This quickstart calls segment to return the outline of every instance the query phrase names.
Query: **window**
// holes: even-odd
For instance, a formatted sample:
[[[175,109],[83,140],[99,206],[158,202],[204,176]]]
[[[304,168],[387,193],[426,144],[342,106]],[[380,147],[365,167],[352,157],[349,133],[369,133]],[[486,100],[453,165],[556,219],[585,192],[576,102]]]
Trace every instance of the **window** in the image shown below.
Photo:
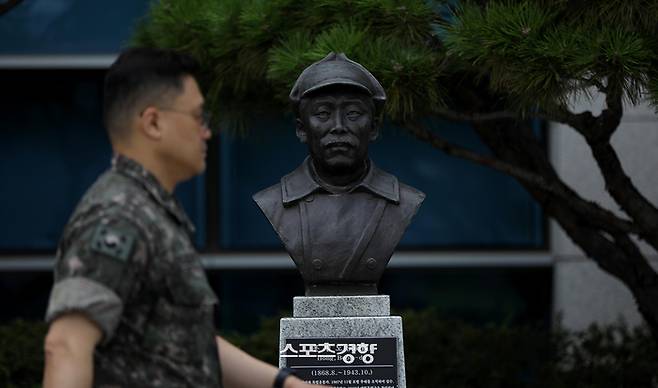
[[[101,123],[102,82],[105,69],[121,46],[128,42],[134,24],[148,9],[149,0],[99,1],[37,0],[23,2],[0,19],[0,112],[2,135],[0,146],[0,263],[14,263],[0,269],[0,289],[7,294],[21,295],[21,304],[5,303],[0,322],[19,316],[39,320],[43,315],[52,278],[46,265],[15,265],[41,253],[51,258],[63,228],[81,195],[110,164],[111,149]],[[398,248],[404,251],[422,250],[432,256],[438,251],[485,251],[497,250],[498,257],[514,254],[508,250],[544,250],[547,246],[545,220],[542,211],[514,179],[483,167],[446,156],[400,130],[387,126],[370,149],[373,161],[383,169],[398,176],[399,180],[425,192],[428,196]],[[256,192],[275,183],[302,161],[307,152],[294,136],[293,117],[259,117],[247,138],[226,133],[212,140],[207,173],[180,186],[176,193],[198,230],[194,240],[202,252],[258,253],[283,251],[281,243],[250,197]],[[551,267],[513,264],[490,269],[478,264],[468,268],[446,268],[445,263],[429,267],[420,260],[414,266],[387,269],[379,289],[392,295],[393,308],[438,307],[452,315],[483,321],[488,319],[532,322],[549,319]],[[246,269],[215,268],[209,271],[210,282],[223,300],[220,324],[225,328],[252,328],[257,316],[290,308],[291,296],[301,294],[302,282],[295,270],[257,267]],[[487,152],[468,126],[436,121],[430,124],[451,140],[482,152]],[[260,285],[246,290],[245,281]]]
[[[527,193],[514,179],[472,163],[447,156],[399,129],[386,125],[377,141],[371,144],[370,155],[375,164],[398,177],[401,181],[426,193],[427,197],[400,244],[402,249],[537,249],[545,246],[543,219],[542,212]],[[221,248],[233,250],[279,249],[281,245],[268,222],[250,198],[254,193],[278,182],[281,177],[296,168],[306,156],[306,147],[297,140],[294,133],[294,119],[290,117],[264,118],[255,124],[249,137],[222,135],[220,150],[220,221],[219,239]],[[467,125],[435,121],[430,124],[452,141],[486,153],[486,148]]]

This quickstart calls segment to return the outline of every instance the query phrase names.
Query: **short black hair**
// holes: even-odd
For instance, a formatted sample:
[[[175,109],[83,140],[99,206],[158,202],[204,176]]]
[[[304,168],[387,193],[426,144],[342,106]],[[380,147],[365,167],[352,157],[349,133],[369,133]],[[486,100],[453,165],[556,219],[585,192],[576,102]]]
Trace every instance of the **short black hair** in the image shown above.
[[[170,98],[172,93],[176,95],[183,91],[183,78],[187,76],[198,77],[199,65],[197,61],[188,55],[165,49],[151,48],[130,48],[120,54],[116,61],[110,67],[105,77],[104,88],[103,113],[105,127],[111,136],[120,134],[127,130],[128,119],[136,109],[144,109],[147,105],[161,102],[163,98]]]

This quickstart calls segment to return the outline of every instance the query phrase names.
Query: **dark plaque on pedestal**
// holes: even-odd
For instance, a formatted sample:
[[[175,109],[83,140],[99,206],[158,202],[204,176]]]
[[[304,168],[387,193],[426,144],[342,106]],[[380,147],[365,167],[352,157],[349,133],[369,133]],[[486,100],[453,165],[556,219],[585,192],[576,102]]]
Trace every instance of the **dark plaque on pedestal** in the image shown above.
[[[280,357],[285,358],[287,367],[293,369],[300,378],[310,383],[330,385],[334,387],[367,388],[398,388],[397,338],[363,338],[290,338],[285,340],[284,347],[280,352]]]

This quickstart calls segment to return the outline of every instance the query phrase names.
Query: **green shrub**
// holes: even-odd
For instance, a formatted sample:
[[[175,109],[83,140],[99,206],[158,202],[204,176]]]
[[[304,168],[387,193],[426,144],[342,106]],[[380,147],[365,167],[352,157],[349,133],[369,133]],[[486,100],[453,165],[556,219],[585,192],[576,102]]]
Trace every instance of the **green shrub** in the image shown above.
[[[545,329],[529,326],[490,325],[482,327],[454,320],[444,319],[434,310],[400,312],[403,317],[407,386],[415,388],[526,388],[623,388],[658,387],[658,348],[646,328],[630,328],[623,322],[607,326],[594,325],[582,332],[572,332],[556,328],[551,334]],[[262,319],[260,331],[248,335],[233,334],[226,335],[230,340],[249,353],[277,365],[279,317]]]
[[[221,333],[226,339],[255,357],[274,365],[278,365],[279,331],[279,321],[282,316],[292,316],[284,313],[280,316],[261,319],[260,329],[254,333],[246,335],[237,333]]]
[[[614,325],[605,326],[593,325],[583,332],[569,333],[563,331],[554,335],[556,353],[554,365],[554,374],[556,381],[565,387],[593,388],[597,387],[658,387],[658,348],[647,327],[640,327],[630,328],[625,323],[621,322]]]
[[[13,388],[36,387],[40,386],[44,362],[43,355],[43,342],[47,329],[46,324],[42,322],[31,322],[16,320],[8,324],[0,326],[0,387]]]
[[[462,388],[643,388],[658,387],[658,348],[646,328],[631,328],[622,322],[607,326],[594,325],[582,332],[570,332],[559,329],[550,334],[545,330],[534,327],[514,327],[502,325],[477,326],[454,320],[443,319],[435,310],[402,311],[406,362],[407,386],[414,388],[435,388],[439,387]],[[0,387],[38,387],[41,380],[43,364],[42,342],[46,332],[45,324],[18,320],[0,327]],[[259,331],[251,334],[225,333],[226,338],[251,354],[272,364],[278,364],[278,350],[279,317],[263,318]]]
[[[453,320],[440,319],[439,314],[432,310],[417,311],[407,311],[401,314],[403,318],[407,381],[410,387],[423,388],[427,387],[476,388],[509,388],[535,386],[540,386],[551,350],[550,338],[545,331],[530,328],[498,326],[477,327]]]

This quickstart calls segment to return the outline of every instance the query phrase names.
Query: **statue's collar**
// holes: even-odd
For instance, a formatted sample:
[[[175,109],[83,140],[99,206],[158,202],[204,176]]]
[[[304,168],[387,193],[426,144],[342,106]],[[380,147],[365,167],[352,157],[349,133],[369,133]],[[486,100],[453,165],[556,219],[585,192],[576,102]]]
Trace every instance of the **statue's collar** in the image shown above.
[[[283,205],[287,206],[319,190],[324,190],[321,184],[314,179],[311,170],[311,160],[308,156],[301,165],[281,179],[282,195]],[[360,183],[356,185],[350,190],[351,192],[360,189],[364,189],[393,203],[399,204],[399,186],[398,179],[394,176],[378,168],[370,160],[369,164],[370,166],[366,175]]]

